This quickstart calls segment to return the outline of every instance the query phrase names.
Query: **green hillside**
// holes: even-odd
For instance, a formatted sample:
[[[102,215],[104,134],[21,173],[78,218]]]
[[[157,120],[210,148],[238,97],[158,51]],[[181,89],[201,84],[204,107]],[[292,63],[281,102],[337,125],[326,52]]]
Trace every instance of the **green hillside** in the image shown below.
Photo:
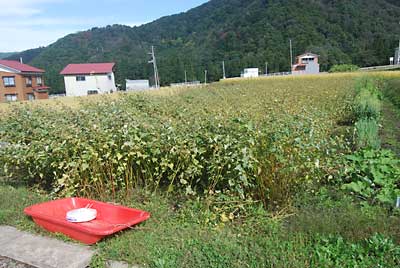
[[[9,57],[13,55],[14,54],[16,54],[16,52],[0,52],[0,59],[8,58]]]
[[[117,62],[116,81],[122,84],[125,78],[137,79],[151,77],[152,69],[148,62],[147,53],[152,45],[156,46],[161,80],[162,84],[183,81],[185,69],[189,79],[203,80],[205,68],[209,71],[209,80],[217,80],[222,76],[221,61],[225,59],[228,76],[238,76],[244,67],[264,67],[267,60],[270,72],[285,71],[289,70],[289,39],[293,40],[295,54],[301,53],[307,50],[321,55],[322,70],[327,70],[331,65],[341,63],[351,63],[363,66],[385,64],[392,55],[400,33],[399,19],[400,15],[400,4],[393,0],[302,0],[212,0],[207,3],[182,14],[165,17],[148,24],[138,27],[115,25],[72,34],[41,50],[29,62],[36,66],[47,69],[47,81],[55,93],[64,90],[62,77],[58,73],[68,63],[113,61]]]

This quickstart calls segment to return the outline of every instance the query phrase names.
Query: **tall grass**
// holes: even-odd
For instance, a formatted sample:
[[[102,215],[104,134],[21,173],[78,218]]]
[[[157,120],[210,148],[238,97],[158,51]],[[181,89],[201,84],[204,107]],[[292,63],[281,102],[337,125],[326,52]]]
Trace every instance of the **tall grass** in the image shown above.
[[[366,119],[362,119],[358,121],[355,125],[355,127],[357,135],[357,147],[360,148],[375,149],[379,149],[381,145],[380,139],[379,136],[379,126],[376,120],[367,118]]]
[[[355,141],[357,148],[380,149],[379,122],[381,114],[381,92],[378,86],[379,82],[377,78],[367,77],[361,77],[356,82],[355,87],[356,95],[353,107],[354,115],[356,119],[355,127],[356,139]]]

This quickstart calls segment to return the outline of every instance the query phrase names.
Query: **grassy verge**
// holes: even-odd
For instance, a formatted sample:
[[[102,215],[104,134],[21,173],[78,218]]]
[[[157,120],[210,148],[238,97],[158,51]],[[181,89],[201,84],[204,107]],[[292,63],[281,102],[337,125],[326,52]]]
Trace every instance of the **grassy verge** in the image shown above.
[[[400,98],[400,79],[390,79],[383,93],[385,98],[382,113],[382,124],[381,137],[383,144],[382,144],[384,148],[392,150],[398,155],[400,155]]]
[[[400,247],[394,243],[400,239],[399,234],[398,217],[390,216],[388,211],[371,207],[359,207],[343,196],[332,197],[322,191],[313,197],[300,198],[298,204],[288,216],[268,214],[264,209],[255,205],[248,207],[248,215],[240,220],[222,222],[214,219],[219,217],[209,206],[209,200],[195,200],[174,198],[174,201],[162,195],[152,195],[138,192],[128,199],[122,197],[121,202],[125,205],[141,208],[152,212],[151,220],[134,229],[123,232],[102,241],[95,246],[98,252],[92,263],[92,267],[103,267],[105,259],[119,260],[145,267],[339,267],[397,267],[400,263]],[[0,188],[0,224],[12,225],[24,230],[47,235],[22,213],[24,207],[48,198],[22,186],[18,187],[2,184]]]
[[[395,106],[391,101],[385,100],[383,109],[382,114],[383,112],[382,119],[382,127],[381,134],[382,144],[383,148],[389,149],[393,151],[400,156],[400,130],[399,132],[400,126],[400,109]]]

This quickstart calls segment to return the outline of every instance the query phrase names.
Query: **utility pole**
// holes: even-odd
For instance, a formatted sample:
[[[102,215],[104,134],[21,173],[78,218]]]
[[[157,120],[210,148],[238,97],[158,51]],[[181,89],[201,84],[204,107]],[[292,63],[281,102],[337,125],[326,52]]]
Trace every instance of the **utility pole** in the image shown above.
[[[290,45],[290,72],[292,72],[293,62],[293,54],[292,45],[292,41],[293,40],[289,39]]]
[[[154,73],[155,87],[158,88],[160,87],[160,81],[158,71],[156,60],[154,48],[154,46],[152,46],[152,51],[149,53],[148,54],[152,56],[152,59],[147,63],[153,64]]]
[[[185,69],[185,84],[187,84],[187,71]]]
[[[226,79],[225,65],[224,61],[222,61],[223,73],[223,79]]]
[[[206,82],[204,82],[206,86],[207,84],[207,75],[208,71],[206,69],[205,72],[205,77],[204,81]]]
[[[265,72],[266,77],[268,74],[268,62],[266,62],[265,67],[266,65]]]
[[[400,38],[399,40],[399,44],[397,56],[397,64],[400,65]]]
[[[399,44],[397,56],[397,64],[400,65],[400,37],[399,39]],[[399,23],[400,25],[400,22]]]

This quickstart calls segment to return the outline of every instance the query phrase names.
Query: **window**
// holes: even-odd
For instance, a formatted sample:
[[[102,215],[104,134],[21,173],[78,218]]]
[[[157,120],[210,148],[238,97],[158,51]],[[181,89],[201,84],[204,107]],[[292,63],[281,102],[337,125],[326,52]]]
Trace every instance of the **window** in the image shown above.
[[[76,81],[86,81],[86,77],[84,76],[76,76]]]
[[[112,80],[112,75],[110,74],[108,74],[108,79],[111,80]]]
[[[311,62],[314,62],[314,58],[309,57],[307,58],[302,58],[302,62],[303,64],[307,64]]]
[[[25,77],[26,85],[27,87],[31,87],[32,85],[32,77]]]
[[[3,82],[5,87],[15,87],[15,77],[3,77]]]
[[[87,93],[89,95],[94,95],[98,94],[98,91],[96,90],[88,90]]]
[[[5,94],[5,97],[6,101],[10,102],[13,101],[17,101],[17,94]]]
[[[37,86],[42,86],[42,77],[38,76],[36,78],[36,82]]]
[[[32,93],[28,93],[27,95],[27,99],[30,101],[35,100],[35,95]]]

